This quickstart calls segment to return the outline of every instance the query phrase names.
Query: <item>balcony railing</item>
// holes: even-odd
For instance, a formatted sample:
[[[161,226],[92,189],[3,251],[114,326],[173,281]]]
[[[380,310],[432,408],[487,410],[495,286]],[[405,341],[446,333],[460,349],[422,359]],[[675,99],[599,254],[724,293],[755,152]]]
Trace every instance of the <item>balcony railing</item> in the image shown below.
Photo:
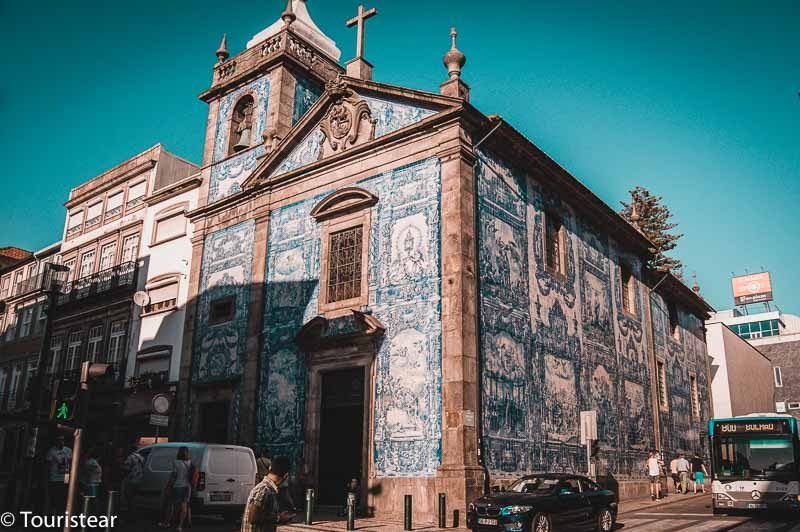
[[[76,302],[118,290],[133,290],[136,286],[137,271],[136,262],[130,261],[65,284],[58,299],[57,305],[63,305]]]
[[[64,266],[47,263],[43,272],[29,278],[21,281],[14,286],[9,297],[15,298],[41,291],[46,291],[53,290],[60,291],[64,285],[68,274],[68,269]]]

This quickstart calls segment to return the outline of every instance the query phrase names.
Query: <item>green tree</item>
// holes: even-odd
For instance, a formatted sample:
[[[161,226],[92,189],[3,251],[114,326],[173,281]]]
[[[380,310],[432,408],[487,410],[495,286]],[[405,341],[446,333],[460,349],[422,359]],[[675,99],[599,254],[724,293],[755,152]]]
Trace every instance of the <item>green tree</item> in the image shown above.
[[[652,269],[665,272],[669,271],[677,275],[681,274],[683,266],[680,260],[666,255],[676,247],[678,241],[683,235],[679,233],[671,233],[677,224],[670,222],[672,214],[668,207],[664,205],[662,196],[654,196],[644,187],[638,186],[629,191],[631,198],[630,203],[620,202],[623,207],[620,213],[625,219],[637,227],[656,247],[652,250],[654,256],[648,265]]]

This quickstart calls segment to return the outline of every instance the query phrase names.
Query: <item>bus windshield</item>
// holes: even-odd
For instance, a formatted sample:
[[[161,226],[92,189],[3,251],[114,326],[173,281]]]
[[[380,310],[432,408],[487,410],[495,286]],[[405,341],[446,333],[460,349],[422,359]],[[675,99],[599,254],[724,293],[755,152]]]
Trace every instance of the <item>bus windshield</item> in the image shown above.
[[[779,480],[794,480],[797,476],[794,447],[791,436],[780,437],[752,436],[742,436],[718,437],[716,454],[719,458],[716,465],[718,475],[721,480],[750,479]]]

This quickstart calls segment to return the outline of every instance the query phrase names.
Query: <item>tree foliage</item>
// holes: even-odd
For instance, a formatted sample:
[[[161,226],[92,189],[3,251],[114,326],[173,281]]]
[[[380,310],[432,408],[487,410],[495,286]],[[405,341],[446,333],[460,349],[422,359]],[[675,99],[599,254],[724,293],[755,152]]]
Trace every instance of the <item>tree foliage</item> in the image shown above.
[[[654,256],[648,265],[652,269],[665,272],[669,271],[680,276],[683,265],[680,261],[666,254],[676,247],[678,241],[683,235],[679,233],[671,233],[678,225],[669,221],[672,215],[668,207],[664,205],[662,196],[654,196],[644,187],[638,186],[630,191],[631,199],[630,203],[620,202],[623,208],[620,214],[628,221],[636,226],[656,246],[653,250]]]

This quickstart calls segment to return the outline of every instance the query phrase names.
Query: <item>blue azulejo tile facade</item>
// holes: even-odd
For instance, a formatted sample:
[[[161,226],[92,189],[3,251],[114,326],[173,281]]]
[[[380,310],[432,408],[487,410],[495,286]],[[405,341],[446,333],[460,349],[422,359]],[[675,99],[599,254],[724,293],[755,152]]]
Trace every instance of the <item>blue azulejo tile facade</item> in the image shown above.
[[[639,275],[642,265],[638,258],[621,252],[613,238],[600,232],[573,210],[566,200],[519,169],[485,151],[478,154],[476,173],[478,192],[481,381],[483,445],[487,467],[494,474],[511,476],[535,470],[585,472],[585,449],[580,446],[580,410],[597,410],[601,450],[597,473],[639,477],[647,450],[654,444],[653,411],[650,396],[650,367],[645,335],[646,303],[642,290],[637,288],[632,312],[622,312],[619,261],[624,261]],[[563,273],[553,274],[545,266],[544,233],[545,213],[556,213],[565,229]],[[686,392],[686,383],[676,379],[675,386]],[[699,440],[686,443],[694,450],[700,446]],[[692,348],[702,353],[702,343]]]
[[[261,139],[266,124],[270,86],[269,76],[263,76],[226,95],[220,100],[215,132],[211,174],[209,185],[208,203],[213,203],[241,190],[241,184],[248,177],[255,167],[259,156],[263,155],[264,151],[263,146],[234,156],[223,161],[228,155],[228,149],[230,134],[231,117],[237,102],[245,95],[249,95],[253,97],[255,105],[253,116],[253,126],[252,139]]]
[[[247,337],[248,308],[251,292],[255,223],[252,219],[207,235],[204,245],[194,338],[193,343],[192,384],[203,384],[225,381],[234,382],[237,390],[232,407],[233,413],[231,427],[234,438],[238,433],[239,421],[238,417],[241,388],[240,382],[244,367],[244,360]],[[233,319],[221,323],[212,323],[209,318],[211,303],[232,297],[234,304]]]
[[[303,77],[298,77],[296,80],[294,100],[292,120],[292,126],[298,122],[320,97],[322,90],[317,84]]]
[[[375,473],[379,476],[432,476],[441,460],[441,326],[440,215],[441,173],[439,159],[431,158],[369,178],[355,185],[380,198],[373,208],[368,245],[369,255],[368,276],[369,300],[373,315],[385,325],[386,333],[377,351],[374,402],[373,452]],[[303,449],[306,375],[305,356],[299,352],[293,340],[301,326],[318,313],[320,230],[310,212],[325,194],[275,210],[271,218],[268,244],[263,341],[256,436],[259,444],[268,446],[273,453],[284,453],[299,460]],[[347,319],[333,321],[328,334],[346,334],[350,329]]]

